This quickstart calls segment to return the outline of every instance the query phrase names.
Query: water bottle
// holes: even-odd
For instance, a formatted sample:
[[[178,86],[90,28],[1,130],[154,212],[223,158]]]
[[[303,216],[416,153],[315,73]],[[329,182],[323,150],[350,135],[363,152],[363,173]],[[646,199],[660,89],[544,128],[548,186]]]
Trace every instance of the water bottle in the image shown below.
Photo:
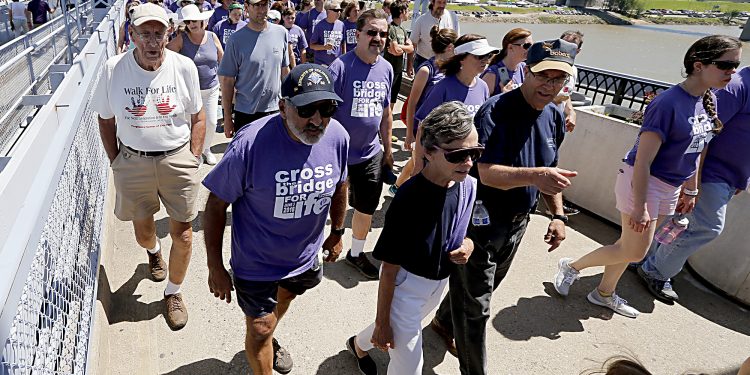
[[[672,243],[676,237],[685,230],[688,226],[689,222],[688,218],[681,214],[676,216],[675,216],[665,225],[659,231],[655,236],[656,241],[662,244],[668,244]]]
[[[311,266],[312,271],[318,271],[321,267],[325,260],[328,256],[330,251],[321,249],[321,251],[318,251],[317,256],[314,262],[312,268]]]
[[[481,200],[477,200],[473,209],[472,216],[472,225],[477,226],[486,226],[490,225],[490,219],[489,214],[482,201]]]

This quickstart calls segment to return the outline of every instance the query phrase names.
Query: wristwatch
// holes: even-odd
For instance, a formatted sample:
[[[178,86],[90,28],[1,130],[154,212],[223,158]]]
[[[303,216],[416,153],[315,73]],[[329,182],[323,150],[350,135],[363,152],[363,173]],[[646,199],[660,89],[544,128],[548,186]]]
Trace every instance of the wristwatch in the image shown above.
[[[345,231],[345,227],[343,227],[338,229],[332,228],[331,229],[330,233],[333,235],[343,236]]]
[[[565,224],[567,224],[569,220],[568,216],[566,215],[557,215],[557,214],[552,216],[551,220],[555,220],[556,219],[561,221]]]

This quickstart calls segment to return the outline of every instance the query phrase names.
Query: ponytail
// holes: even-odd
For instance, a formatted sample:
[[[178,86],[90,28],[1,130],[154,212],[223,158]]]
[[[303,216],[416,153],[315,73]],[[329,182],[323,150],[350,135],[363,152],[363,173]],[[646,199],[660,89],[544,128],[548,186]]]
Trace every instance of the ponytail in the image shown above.
[[[710,89],[709,89],[702,95],[702,103],[705,110],[709,118],[709,120],[713,121],[714,126],[713,126],[712,130],[715,134],[719,134],[723,129],[723,123],[718,117],[714,98]]]

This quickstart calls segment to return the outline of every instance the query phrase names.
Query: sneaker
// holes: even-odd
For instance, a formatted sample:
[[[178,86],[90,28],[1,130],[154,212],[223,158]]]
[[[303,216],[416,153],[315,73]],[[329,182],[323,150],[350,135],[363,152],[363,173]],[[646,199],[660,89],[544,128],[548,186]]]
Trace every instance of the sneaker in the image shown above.
[[[346,345],[347,349],[353,354],[356,359],[359,370],[362,375],[377,375],[378,373],[377,366],[371,357],[368,355],[360,358],[357,353],[355,347],[355,337],[357,336],[352,336],[347,340]]]
[[[395,184],[390,186],[387,192],[390,197],[395,197],[396,193],[398,189],[398,188]]]
[[[392,143],[396,143],[398,141],[398,137],[394,135],[392,135],[391,138]]]
[[[554,285],[556,292],[562,296],[568,296],[570,286],[577,280],[580,278],[579,271],[575,270],[569,265],[573,258],[561,258],[558,263],[558,271],[555,276]]]
[[[454,339],[453,332],[448,331],[445,327],[440,324],[436,316],[431,322],[430,326],[435,333],[441,338],[446,346],[448,352],[455,357],[457,357],[457,350]]]
[[[217,159],[215,155],[209,150],[207,150],[202,153],[205,163],[209,165],[214,165],[217,163]]]
[[[664,281],[654,278],[653,278],[646,274],[642,267],[637,267],[637,273],[644,282],[650,293],[660,300],[666,302],[675,302],[679,300],[677,293],[672,288],[670,280]]]
[[[351,256],[351,249],[347,254],[345,258],[346,262],[355,268],[366,277],[374,280],[379,278],[379,273],[377,268],[370,262],[365,253],[361,253],[357,258]]]
[[[188,318],[188,314],[181,293],[177,293],[171,295],[165,296],[164,299],[166,307],[166,313],[165,318],[168,325],[174,332],[181,329],[186,325]]]
[[[276,338],[273,338],[272,341],[274,356],[273,361],[273,369],[277,372],[281,374],[286,374],[292,371],[293,366],[293,362],[290,354],[285,348],[281,347]]]
[[[152,280],[159,282],[165,280],[167,276],[167,266],[163,259],[161,250],[156,253],[157,254],[152,254],[147,251],[149,262],[149,268]]]
[[[606,307],[621,315],[632,318],[636,318],[640,313],[638,310],[628,305],[626,300],[621,298],[615,293],[608,297],[602,297],[596,288],[587,295],[588,301],[596,305]]]
[[[564,203],[563,206],[563,211],[564,215],[569,216],[575,215],[580,213],[580,210],[579,210],[575,208],[571,207]],[[547,208],[546,213],[548,216],[552,216],[552,212],[548,209]]]

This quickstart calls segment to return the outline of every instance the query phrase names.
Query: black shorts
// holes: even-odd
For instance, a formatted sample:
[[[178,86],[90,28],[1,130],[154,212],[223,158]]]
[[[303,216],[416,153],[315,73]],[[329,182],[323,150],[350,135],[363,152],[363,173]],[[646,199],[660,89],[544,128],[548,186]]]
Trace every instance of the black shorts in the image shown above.
[[[361,163],[348,166],[348,175],[350,200],[350,204],[355,210],[368,215],[373,215],[378,206],[383,186],[382,175],[382,164],[383,152],[381,151],[372,158]]]
[[[322,281],[323,273],[322,265],[315,271],[310,269],[299,275],[277,281],[253,281],[234,278],[234,285],[239,306],[247,317],[258,318],[265,316],[272,313],[277,303],[277,296],[278,288],[282,287],[287,290],[296,295],[302,295],[306,291],[315,287]]]

